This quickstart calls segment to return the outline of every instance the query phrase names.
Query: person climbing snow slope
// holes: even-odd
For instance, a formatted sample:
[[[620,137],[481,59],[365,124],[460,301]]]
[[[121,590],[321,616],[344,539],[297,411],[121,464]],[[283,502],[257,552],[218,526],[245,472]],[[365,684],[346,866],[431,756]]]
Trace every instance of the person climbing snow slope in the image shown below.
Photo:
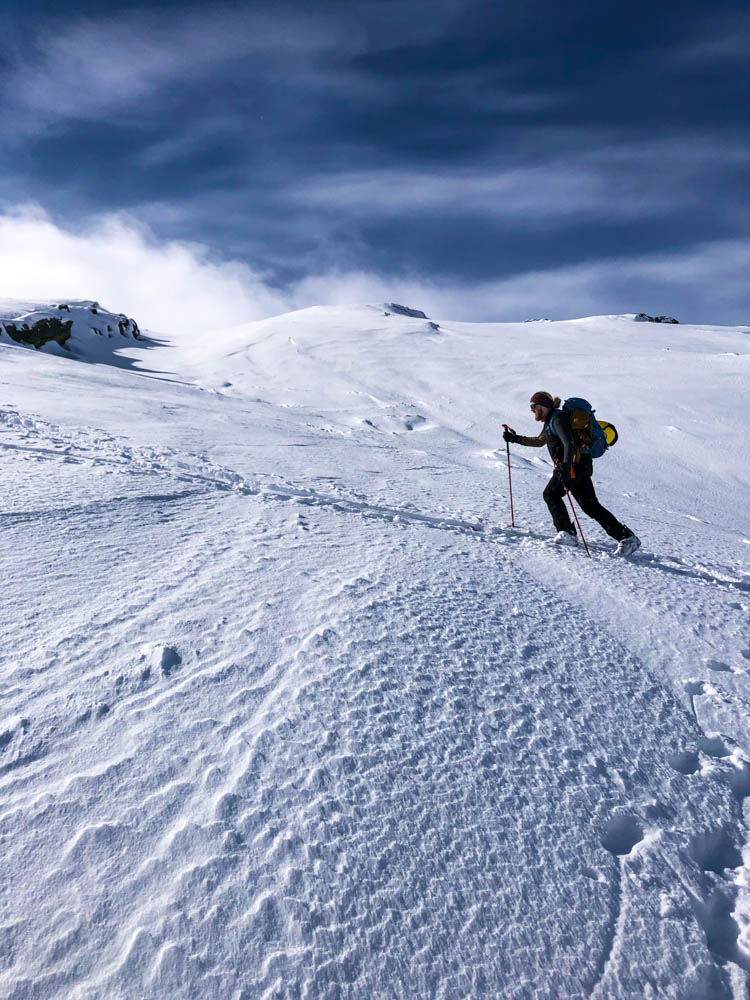
[[[558,544],[577,545],[577,534],[565,504],[566,490],[576,499],[584,513],[599,523],[609,536],[618,542],[616,553],[624,555],[632,554],[640,545],[640,540],[631,529],[619,521],[598,500],[592,479],[593,463],[591,455],[581,452],[577,455],[572,433],[569,414],[560,408],[560,398],[540,390],[531,396],[530,406],[536,421],[544,425],[538,436],[520,436],[511,428],[506,428],[503,435],[504,441],[531,447],[541,447],[546,444],[555,465],[555,472],[544,490],[543,495],[558,533],[554,540]]]

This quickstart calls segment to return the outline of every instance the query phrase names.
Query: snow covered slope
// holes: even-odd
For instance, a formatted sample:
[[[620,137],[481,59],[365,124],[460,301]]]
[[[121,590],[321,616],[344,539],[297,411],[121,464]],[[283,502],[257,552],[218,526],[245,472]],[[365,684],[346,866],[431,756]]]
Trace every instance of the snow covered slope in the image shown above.
[[[747,412],[750,330],[641,323],[622,315],[556,323],[469,325],[364,307],[313,309],[199,337],[130,344],[127,370],[33,352],[0,336],[0,459],[5,490],[1,510],[3,575],[0,746],[0,870],[0,992],[7,997],[93,998],[574,997],[745,998],[750,968],[750,721],[750,540]],[[527,399],[535,389],[586,396],[620,431],[620,442],[595,468],[600,499],[642,536],[643,550],[621,561],[595,523],[582,520],[593,555],[545,546],[551,529],[540,493],[551,471],[546,452],[511,447],[517,529],[511,529],[502,423],[533,434]]]

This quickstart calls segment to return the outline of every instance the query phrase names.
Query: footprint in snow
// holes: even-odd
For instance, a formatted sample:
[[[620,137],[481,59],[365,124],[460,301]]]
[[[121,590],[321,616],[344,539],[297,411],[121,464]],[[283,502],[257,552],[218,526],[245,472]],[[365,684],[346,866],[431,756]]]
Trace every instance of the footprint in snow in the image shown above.
[[[604,875],[595,868],[589,866],[585,866],[581,869],[581,873],[586,877],[594,881],[604,883],[607,881]]]
[[[28,719],[18,716],[14,716],[0,723],[0,752],[6,747],[17,737],[21,737],[27,733],[30,727],[30,723]]]
[[[731,672],[732,670],[731,666],[725,662],[720,660],[711,658],[711,659],[706,660],[706,664],[707,669],[717,672]]]
[[[684,775],[692,775],[699,769],[699,757],[697,752],[691,751],[683,751],[671,755],[668,760],[671,767],[675,770]]]
[[[693,837],[689,844],[689,852],[693,859],[703,871],[721,875],[725,869],[734,869],[742,866],[742,856],[738,847],[733,838],[725,828],[719,828],[701,833]]]
[[[698,749],[703,753],[708,756],[716,758],[723,758],[729,756],[731,751],[719,735],[710,737],[705,735],[698,740]]]
[[[182,657],[175,647],[170,645],[158,645],[144,644],[141,648],[140,662],[144,665],[141,674],[141,679],[146,680],[150,677],[152,671],[159,671],[165,677],[169,677],[171,673],[181,665]]]
[[[703,695],[705,692],[705,685],[703,681],[691,680],[684,683],[684,690],[691,697]]]
[[[412,431],[419,425],[426,423],[426,418],[420,414],[413,415],[407,416],[404,419],[404,426],[407,431]]]
[[[639,820],[633,814],[621,814],[614,817],[608,822],[606,830],[601,842],[605,849],[618,856],[627,856],[632,850],[644,838],[644,832]]]

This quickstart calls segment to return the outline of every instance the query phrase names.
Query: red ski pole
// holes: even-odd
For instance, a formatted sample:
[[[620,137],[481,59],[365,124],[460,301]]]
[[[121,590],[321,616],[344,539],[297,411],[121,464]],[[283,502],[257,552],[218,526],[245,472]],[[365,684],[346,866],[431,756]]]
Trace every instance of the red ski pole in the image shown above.
[[[565,491],[567,496],[580,534],[584,545],[587,556],[591,559],[591,556],[584,536],[581,527],[581,526],[570,494],[566,487]]]
[[[511,509],[511,516],[512,526],[515,527],[514,518],[514,514],[512,490],[511,468],[510,459],[509,442],[506,440],[507,463],[509,482],[510,503]],[[507,431],[509,428],[507,424],[502,425]]]

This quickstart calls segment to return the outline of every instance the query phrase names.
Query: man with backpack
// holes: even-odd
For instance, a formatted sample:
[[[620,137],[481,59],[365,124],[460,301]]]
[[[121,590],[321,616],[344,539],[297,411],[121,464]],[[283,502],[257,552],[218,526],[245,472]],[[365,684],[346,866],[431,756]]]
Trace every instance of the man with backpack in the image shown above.
[[[616,552],[625,555],[632,554],[640,545],[640,540],[628,527],[617,520],[612,513],[601,505],[596,495],[592,479],[593,463],[590,446],[580,444],[571,426],[571,413],[560,407],[560,399],[540,390],[531,397],[530,406],[536,421],[544,425],[538,437],[529,437],[516,434],[514,430],[506,427],[503,435],[504,441],[532,447],[541,447],[546,444],[555,466],[555,471],[544,491],[543,495],[558,533],[554,540],[558,544],[577,545],[577,534],[565,504],[566,490],[576,499],[584,512],[599,523],[609,536],[618,541]]]

